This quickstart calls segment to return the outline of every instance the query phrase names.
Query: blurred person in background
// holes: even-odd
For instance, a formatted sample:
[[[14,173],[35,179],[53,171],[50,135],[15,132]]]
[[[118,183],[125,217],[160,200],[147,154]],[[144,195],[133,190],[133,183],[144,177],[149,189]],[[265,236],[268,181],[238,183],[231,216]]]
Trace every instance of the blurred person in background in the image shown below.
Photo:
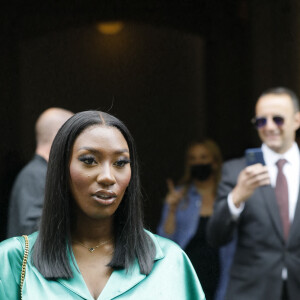
[[[219,264],[218,249],[211,247],[206,240],[206,225],[213,212],[213,208],[215,200],[217,187],[221,173],[222,158],[220,150],[217,144],[212,139],[206,139],[191,143],[188,147],[186,152],[185,169],[185,174],[176,187],[171,179],[167,179],[168,191],[165,200],[160,223],[157,230],[158,234],[168,238],[176,242],[185,250],[191,261],[196,271],[206,296],[207,300],[213,299],[217,287],[219,276]]]
[[[33,157],[23,168],[18,174],[13,186],[9,202],[7,238],[24,234],[29,234],[37,230],[39,221],[41,216],[44,199],[45,182],[47,169],[47,163],[53,139],[59,129],[73,114],[73,113],[65,109],[53,107],[46,110],[40,115],[35,124],[36,149]]]

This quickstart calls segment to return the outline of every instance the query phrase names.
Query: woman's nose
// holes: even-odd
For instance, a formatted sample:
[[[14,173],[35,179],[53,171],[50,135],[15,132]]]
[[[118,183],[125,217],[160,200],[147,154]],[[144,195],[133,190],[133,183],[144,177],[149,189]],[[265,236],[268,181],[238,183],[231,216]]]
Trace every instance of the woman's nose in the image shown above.
[[[113,172],[112,167],[108,165],[102,165],[100,169],[99,168],[99,173],[97,176],[97,181],[98,183],[103,185],[108,186],[115,184],[116,182]]]

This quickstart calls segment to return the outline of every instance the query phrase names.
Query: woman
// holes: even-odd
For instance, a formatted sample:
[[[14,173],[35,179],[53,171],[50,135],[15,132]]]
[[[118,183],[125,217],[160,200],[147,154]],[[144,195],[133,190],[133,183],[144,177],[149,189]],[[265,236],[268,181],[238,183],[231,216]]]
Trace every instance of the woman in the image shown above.
[[[206,225],[213,212],[213,207],[215,199],[217,186],[221,173],[222,158],[219,148],[214,141],[208,139],[201,141],[192,143],[188,148],[186,154],[186,159],[185,174],[177,187],[175,187],[172,181],[168,179],[168,192],[163,210],[162,217],[158,229],[158,234],[171,239],[180,245],[185,250],[191,261],[196,271],[204,290],[207,299],[213,299],[215,291],[217,287],[219,274],[219,267],[218,250],[209,246],[205,238]]]
[[[158,237],[143,229],[140,186],[135,146],[131,134],[121,121],[106,113],[95,111],[86,111],[74,115],[62,126],[53,142],[50,155],[46,183],[45,200],[39,233],[35,233],[29,236],[29,255],[23,288],[23,299],[181,299],[204,299],[203,292],[188,258],[178,247],[166,240]],[[0,245],[0,299],[19,299],[19,289],[22,261],[25,243],[22,236],[4,241]]]

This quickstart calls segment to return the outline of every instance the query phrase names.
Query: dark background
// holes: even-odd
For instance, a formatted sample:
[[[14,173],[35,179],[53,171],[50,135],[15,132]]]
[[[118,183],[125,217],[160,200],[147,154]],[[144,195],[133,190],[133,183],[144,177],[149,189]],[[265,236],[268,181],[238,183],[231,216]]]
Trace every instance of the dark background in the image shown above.
[[[121,1],[55,1],[51,2],[13,1],[1,5],[0,42],[0,96],[1,102],[0,135],[2,139],[0,151],[0,241],[5,237],[8,200],[12,183],[18,171],[32,156],[35,148],[34,133],[34,124],[40,112],[51,106],[59,106],[76,112],[89,109],[98,109],[111,112],[125,122],[135,138],[141,163],[142,181],[146,197],[145,208],[146,227],[155,231],[166,189],[165,178],[179,179],[183,171],[184,153],[187,143],[197,138],[208,136],[216,140],[220,146],[225,160],[242,154],[245,148],[260,145],[255,132],[250,123],[257,97],[264,89],[278,85],[293,88],[299,95],[300,37],[299,4],[297,0],[223,0]],[[124,22],[123,30],[115,36],[107,36],[97,32],[96,25],[100,22],[112,20]]]

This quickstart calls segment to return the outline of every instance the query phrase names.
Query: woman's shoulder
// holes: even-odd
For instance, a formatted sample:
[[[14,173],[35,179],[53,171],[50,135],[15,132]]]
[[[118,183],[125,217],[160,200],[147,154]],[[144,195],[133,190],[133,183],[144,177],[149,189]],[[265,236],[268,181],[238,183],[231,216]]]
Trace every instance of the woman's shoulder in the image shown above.
[[[23,236],[16,236],[18,237],[13,237],[5,240],[0,243],[0,256],[1,258],[6,257],[8,258],[23,257],[25,246],[25,240]],[[37,237],[37,233],[34,233],[28,236],[29,242],[29,246],[31,249]]]
[[[153,242],[155,246],[156,250],[156,255],[157,257],[160,253],[160,256],[164,256],[172,254],[175,255],[182,255],[184,252],[178,244],[169,239],[155,234],[151,232],[146,230],[146,233],[149,235]]]
[[[175,188],[177,190],[181,190],[185,191],[186,194],[199,194],[195,185],[193,182],[188,182],[184,184],[176,185]]]
[[[25,239],[21,236],[17,237],[13,237],[3,241],[0,244],[0,260],[1,264],[0,271],[0,299],[18,299],[19,295],[19,286],[23,260],[25,247]],[[29,243],[33,244],[33,242],[36,238],[36,234],[34,234],[29,236]]]
[[[6,240],[0,243],[0,259],[1,263],[0,274],[0,282],[6,280],[7,280],[11,283],[16,283],[17,285],[19,279],[18,276],[20,273],[23,259],[24,251],[24,247],[22,246],[21,237],[14,237]],[[0,293],[1,296],[1,290]]]
[[[165,292],[170,292],[170,299],[205,299],[205,297],[196,273],[189,259],[183,250],[174,242],[166,238],[159,236],[148,231],[146,231],[156,246],[156,256],[152,276],[151,278],[158,278],[158,282],[161,282],[162,278],[164,278],[164,284]],[[187,282],[186,278],[190,279]]]
[[[1,256],[5,254],[22,252],[21,251],[25,248],[22,247],[21,237],[12,237],[1,242],[0,245],[0,254]]]

